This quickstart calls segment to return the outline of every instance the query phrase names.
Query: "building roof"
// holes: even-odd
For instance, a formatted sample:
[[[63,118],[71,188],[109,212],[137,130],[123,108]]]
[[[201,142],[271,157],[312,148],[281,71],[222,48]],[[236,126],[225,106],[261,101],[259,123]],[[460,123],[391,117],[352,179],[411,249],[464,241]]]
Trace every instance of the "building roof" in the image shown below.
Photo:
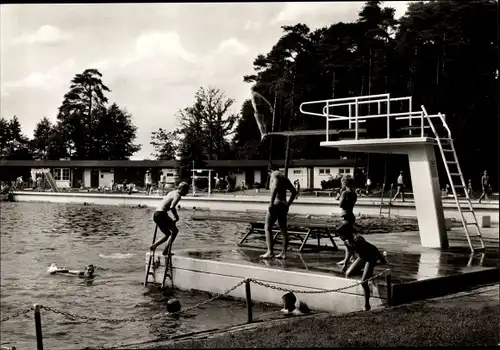
[[[59,167],[72,167],[95,168],[112,168],[121,167],[125,168],[134,167],[144,167],[165,168],[178,166],[176,160],[163,160],[159,161],[153,160],[0,160],[0,167],[44,167],[48,168]]]
[[[0,167],[20,167],[43,168],[55,168],[59,167],[64,168],[131,168],[135,167],[148,168],[166,168],[177,167],[177,161],[173,160],[163,160],[159,161],[153,160],[4,160],[0,159]],[[268,166],[268,160],[206,160],[204,168],[263,168]],[[297,159],[290,161],[290,167],[327,166],[343,166],[350,167],[354,165],[354,159]],[[280,166],[285,166],[285,160],[273,160],[273,164]],[[357,164],[360,164],[358,160]]]

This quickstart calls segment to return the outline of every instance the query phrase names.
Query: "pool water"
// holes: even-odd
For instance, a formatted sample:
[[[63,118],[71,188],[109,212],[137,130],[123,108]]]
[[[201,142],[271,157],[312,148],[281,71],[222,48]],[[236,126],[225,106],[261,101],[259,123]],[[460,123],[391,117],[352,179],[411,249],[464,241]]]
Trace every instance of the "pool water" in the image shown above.
[[[185,308],[206,300],[210,297],[202,293],[171,291],[173,295],[165,296],[157,290],[143,287],[145,254],[152,242],[154,224],[152,220],[153,208],[136,208],[113,206],[41,203],[1,203],[0,213],[1,259],[1,281],[0,294],[1,318],[9,316],[18,310],[36,303],[74,314],[111,318],[150,317],[165,309],[165,301],[175,296]],[[138,322],[111,323],[75,320],[42,309],[43,344],[46,349],[76,349],[109,346],[153,340],[191,332],[244,323],[246,319],[245,303],[240,301],[217,300],[176,319],[169,318]],[[206,247],[212,245],[236,245],[247,225],[231,222],[205,221],[189,221],[190,211],[181,211],[178,225],[180,232],[173,249]],[[15,346],[19,349],[36,349],[33,311],[0,324],[0,337],[2,346]],[[83,279],[48,274],[47,269],[53,263],[73,269],[82,269],[88,264],[96,265],[96,277],[92,283],[86,283]],[[275,309],[260,305],[254,309],[255,316],[273,314]]]

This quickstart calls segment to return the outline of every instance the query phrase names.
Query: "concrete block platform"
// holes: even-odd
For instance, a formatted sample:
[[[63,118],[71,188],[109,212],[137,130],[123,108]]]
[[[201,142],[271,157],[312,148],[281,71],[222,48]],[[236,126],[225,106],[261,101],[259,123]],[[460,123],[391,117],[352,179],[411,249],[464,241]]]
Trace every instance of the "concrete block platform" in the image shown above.
[[[340,273],[341,267],[335,264],[344,258],[343,244],[336,239],[340,250],[329,252],[309,252],[300,254],[293,248],[285,261],[275,259],[267,261],[258,258],[264,252],[264,248],[226,246],[210,247],[199,249],[176,250],[172,260],[173,287],[183,290],[197,290],[214,293],[223,293],[245,278],[251,278],[274,286],[295,290],[330,290],[350,286],[360,281],[360,277],[346,278]],[[460,230],[452,230],[449,235],[451,249],[441,250],[420,247],[418,232],[410,232],[366,235],[366,239],[388,253],[388,265],[378,265],[375,270],[375,275],[390,267],[392,283],[392,305],[449,294],[482,284],[499,281],[499,260],[498,229],[496,228],[485,233],[486,252],[471,256],[465,237],[460,234]],[[363,288],[359,285],[337,292],[310,294],[297,294],[300,299],[308,304],[311,309],[339,313],[343,313],[362,310],[364,305]],[[281,305],[281,297],[285,292],[251,283],[251,294],[254,301],[264,302]],[[372,308],[384,307],[388,304],[385,274],[369,284],[372,291],[371,301]],[[227,295],[238,298],[245,298],[245,289],[243,284]],[[163,256],[159,261],[160,265],[155,272],[157,281],[162,282],[164,267]],[[149,256],[146,252],[146,269]]]

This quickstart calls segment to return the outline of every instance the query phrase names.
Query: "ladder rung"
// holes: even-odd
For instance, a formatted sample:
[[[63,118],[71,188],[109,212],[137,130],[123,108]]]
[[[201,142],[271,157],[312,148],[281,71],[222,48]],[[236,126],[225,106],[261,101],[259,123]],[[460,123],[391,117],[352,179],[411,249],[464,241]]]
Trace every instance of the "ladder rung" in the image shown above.
[[[446,163],[451,164],[459,164],[455,161],[446,161]]]
[[[459,173],[450,173],[451,176],[460,176],[463,174]]]
[[[465,188],[465,186],[463,185],[454,185],[455,188]]]
[[[453,150],[451,149],[442,149],[443,152],[453,152]]]

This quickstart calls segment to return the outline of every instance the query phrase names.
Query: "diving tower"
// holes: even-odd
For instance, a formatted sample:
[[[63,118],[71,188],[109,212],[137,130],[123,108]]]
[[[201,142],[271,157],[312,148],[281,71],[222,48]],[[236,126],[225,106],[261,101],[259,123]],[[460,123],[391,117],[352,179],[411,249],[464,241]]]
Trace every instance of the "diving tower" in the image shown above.
[[[324,132],[326,140],[320,143],[321,146],[337,148],[341,151],[408,155],[411,179],[420,234],[421,246],[429,248],[448,248],[448,240],[444,216],[435,154],[434,150],[436,145],[441,155],[471,251],[473,252],[484,249],[484,244],[476,215],[474,211],[456,153],[451,132],[446,122],[444,113],[428,114],[424,106],[419,111],[413,111],[412,97],[393,97],[387,94],[371,95],[303,102],[300,106],[300,112],[306,115],[324,117],[326,125]],[[376,137],[366,132],[370,120],[378,120],[384,124]],[[350,129],[349,138],[332,140],[331,135],[340,133]],[[293,131],[286,134],[294,137]],[[459,194],[464,196],[460,201]],[[300,135],[307,134],[303,130]],[[383,135],[379,133],[384,129]]]

